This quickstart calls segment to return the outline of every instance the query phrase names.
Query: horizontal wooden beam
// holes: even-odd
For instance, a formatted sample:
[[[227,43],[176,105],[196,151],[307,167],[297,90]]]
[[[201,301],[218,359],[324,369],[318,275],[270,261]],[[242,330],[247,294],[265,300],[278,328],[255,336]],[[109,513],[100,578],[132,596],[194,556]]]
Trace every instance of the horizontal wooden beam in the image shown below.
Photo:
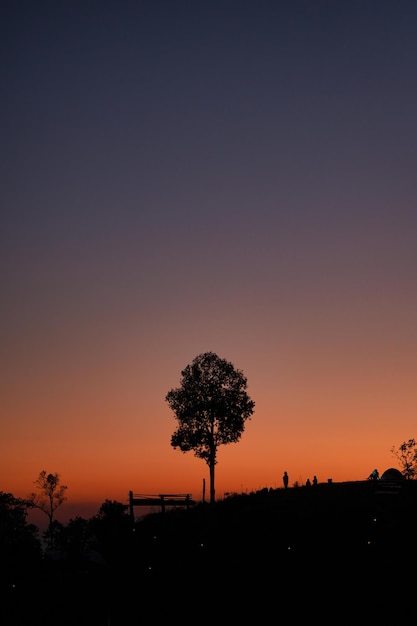
[[[193,505],[197,502],[191,499],[191,494],[162,494],[154,495],[134,494],[131,490],[129,493],[129,502],[131,514],[133,517],[133,506],[146,506],[151,507],[156,506],[160,506],[164,512],[166,506],[186,506]]]
[[[142,506],[167,505],[184,505],[195,504],[195,501],[189,498],[184,499],[180,499],[150,498],[144,498],[136,499],[134,498],[130,501],[133,506]]]

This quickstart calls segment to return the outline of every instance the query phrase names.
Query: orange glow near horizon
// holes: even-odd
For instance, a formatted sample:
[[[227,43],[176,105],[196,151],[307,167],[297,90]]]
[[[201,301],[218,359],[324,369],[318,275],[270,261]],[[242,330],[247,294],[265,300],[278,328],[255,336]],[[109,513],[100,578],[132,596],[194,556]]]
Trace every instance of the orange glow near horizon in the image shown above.
[[[221,326],[207,318],[206,327],[191,335],[178,319],[170,318],[171,325],[177,323],[179,334],[173,344],[170,326],[156,325],[145,340],[132,328],[121,331],[114,319],[115,332],[107,335],[104,346],[96,344],[95,336],[61,337],[59,346],[41,350],[41,338],[15,337],[8,369],[4,372],[3,415],[0,466],[3,490],[23,498],[34,490],[33,482],[42,470],[60,474],[62,483],[68,485],[68,501],[58,512],[64,518],[79,502],[85,512],[87,503],[91,502],[91,516],[105,499],[127,502],[129,489],[137,493],[188,493],[201,500],[203,479],[209,494],[209,467],[190,452],[185,454],[171,447],[170,440],[177,423],[165,400],[166,392],[180,384],[180,371],[201,352],[211,350],[230,361],[248,377],[248,393],[256,405],[239,442],[219,448],[215,487],[218,499],[231,492],[248,492],[267,487],[281,487],[283,470],[288,472],[291,484],[302,484],[315,474],[321,482],[332,478],[335,482],[365,479],[375,466],[381,471],[398,464],[390,450],[414,436],[416,396],[414,372],[417,364],[416,352],[405,342],[406,330],[399,331],[395,341],[379,342],[379,332],[370,323],[356,339],[346,315],[338,322],[340,328],[328,333],[325,319],[315,326],[314,338],[296,321],[286,324],[257,324],[248,331],[227,321],[227,338],[224,327],[215,341]]]
[[[57,519],[66,521],[77,514],[77,505],[84,514],[94,515],[103,501],[109,499],[127,503],[129,491],[148,494],[169,493],[191,493],[194,499],[201,500],[203,496],[203,480],[209,498],[209,477],[207,465],[191,453],[183,453],[170,447],[170,437],[177,424],[173,415],[161,399],[165,397],[159,381],[154,383],[157,400],[154,407],[146,397],[142,409],[133,387],[130,398],[124,395],[124,404],[130,408],[125,417],[114,417],[119,410],[116,388],[110,394],[108,381],[106,398],[97,400],[93,410],[73,419],[74,397],[64,399],[56,405],[56,397],[51,397],[51,407],[44,403],[41,414],[31,413],[31,421],[22,430],[23,416],[10,422],[5,438],[0,464],[3,479],[2,490],[23,498],[36,489],[33,483],[41,470],[60,473],[62,484],[68,485],[67,500],[57,513]],[[335,482],[366,479],[375,466],[382,473],[386,468],[399,466],[390,449],[413,436],[414,413],[413,402],[414,389],[406,382],[398,380],[380,390],[379,394],[373,393],[372,384],[360,394],[352,380],[349,388],[355,396],[349,399],[328,377],[323,391],[332,390],[320,406],[317,389],[304,390],[304,396],[297,397],[294,389],[278,390],[269,387],[270,381],[248,374],[248,393],[255,402],[255,412],[247,424],[239,442],[218,448],[215,485],[217,499],[228,493],[252,492],[265,487],[281,488],[283,470],[288,472],[291,486],[295,483],[302,485],[315,474],[322,483],[330,478]],[[401,434],[392,413],[400,398],[402,403]],[[179,383],[165,380],[164,391]],[[151,389],[151,376],[145,388],[149,399]],[[17,409],[10,403],[9,412]],[[146,415],[146,420],[138,418],[139,414]]]

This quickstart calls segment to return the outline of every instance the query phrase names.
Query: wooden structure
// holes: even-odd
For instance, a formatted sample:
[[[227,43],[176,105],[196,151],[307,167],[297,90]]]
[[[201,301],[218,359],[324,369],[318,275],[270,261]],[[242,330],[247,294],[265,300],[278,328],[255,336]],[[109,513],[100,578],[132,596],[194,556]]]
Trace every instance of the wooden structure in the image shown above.
[[[195,504],[195,501],[191,499],[191,494],[161,494],[153,495],[135,494],[131,491],[129,491],[129,509],[132,520],[134,519],[134,506],[146,506],[151,507],[156,505],[161,507],[161,511],[164,512],[167,506],[184,506],[188,507]]]

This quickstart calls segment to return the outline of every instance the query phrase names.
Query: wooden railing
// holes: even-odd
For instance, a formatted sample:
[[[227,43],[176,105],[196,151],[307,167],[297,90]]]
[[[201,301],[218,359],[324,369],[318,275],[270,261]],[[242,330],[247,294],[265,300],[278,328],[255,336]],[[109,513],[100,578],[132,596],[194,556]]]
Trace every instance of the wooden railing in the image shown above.
[[[129,491],[129,504],[130,514],[133,520],[134,515],[132,510],[136,506],[146,506],[151,507],[156,505],[161,507],[161,511],[164,512],[167,506],[184,506],[188,507],[195,504],[195,500],[192,500],[191,494],[159,494],[155,495],[135,494],[131,491]]]

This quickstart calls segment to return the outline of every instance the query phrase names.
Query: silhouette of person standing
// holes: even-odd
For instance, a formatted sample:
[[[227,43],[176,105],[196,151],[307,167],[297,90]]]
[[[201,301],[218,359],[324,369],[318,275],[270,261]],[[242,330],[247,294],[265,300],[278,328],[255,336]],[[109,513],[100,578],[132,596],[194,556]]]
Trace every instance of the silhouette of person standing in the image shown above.
[[[313,482],[312,480],[314,486],[316,486],[318,481],[316,475],[314,475],[313,480]]]
[[[287,471],[284,471],[283,478],[284,488],[287,489],[288,487],[288,480],[289,480],[288,476]]]

